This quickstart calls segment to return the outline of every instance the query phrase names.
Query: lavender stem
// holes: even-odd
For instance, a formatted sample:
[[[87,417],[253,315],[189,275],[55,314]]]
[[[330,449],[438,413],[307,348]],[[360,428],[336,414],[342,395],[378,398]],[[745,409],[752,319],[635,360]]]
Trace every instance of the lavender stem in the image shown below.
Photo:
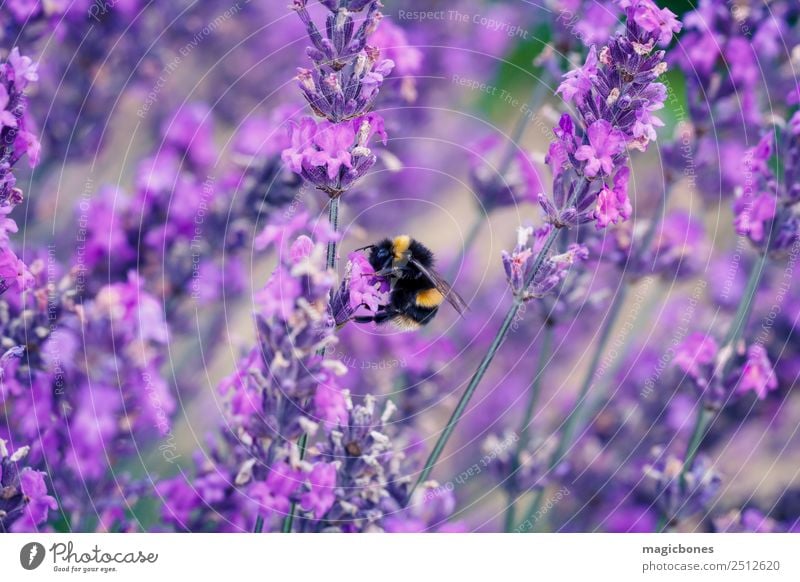
[[[339,229],[339,210],[340,196],[337,196],[333,198],[332,197],[330,202],[328,219],[334,233],[338,233]],[[338,241],[329,241],[327,247],[327,268],[336,271],[337,267],[337,263]]]
[[[542,343],[540,347],[536,374],[531,385],[530,395],[520,428],[518,443],[512,459],[510,482],[508,490],[508,504],[504,521],[504,531],[510,532],[513,527],[515,515],[514,505],[516,500],[515,498],[519,489],[515,483],[516,475],[520,468],[520,458],[529,434],[533,416],[541,391],[541,382],[552,351],[552,344],[554,332],[554,325],[550,322],[545,322],[543,332]]]
[[[569,448],[578,419],[587,399],[597,367],[610,337],[610,333],[618,318],[628,293],[630,281],[627,281],[615,295],[610,308],[602,325],[600,340],[596,346],[576,403],[563,425],[561,438],[547,466],[547,470],[551,471],[560,463],[565,452]],[[668,184],[664,190],[656,215],[648,226],[637,251],[632,256],[633,263],[637,264],[654,239],[657,227],[664,219],[672,187]],[[543,489],[539,489],[536,493],[529,509],[527,519],[531,519],[539,511],[543,498]]]
[[[504,341],[523,303],[521,297],[515,297],[514,301],[490,346],[479,365],[428,458],[418,479],[409,491],[403,506],[407,506],[414,492],[419,485],[427,480],[431,472],[464,412],[468,404],[500,347]],[[555,228],[549,234],[535,260],[529,277],[524,286],[528,287],[541,267],[560,230]]]
[[[562,427],[561,437],[555,450],[549,460],[547,466],[547,471],[550,472],[560,464],[565,454],[572,443],[573,434],[576,428],[579,417],[593,383],[593,379],[601,358],[606,348],[613,327],[620,313],[628,292],[628,284],[622,286],[615,295],[610,308],[602,325],[600,338],[594,350],[590,364],[578,395],[576,403],[570,412]],[[539,489],[536,493],[527,514],[527,519],[532,519],[540,509],[543,498],[544,489]]]
[[[744,294],[727,334],[721,352],[727,352],[738,342],[744,331],[751,312],[756,294],[768,260],[768,253],[764,252],[750,273]],[[688,470],[693,464],[700,447],[716,413],[714,409],[701,404],[698,409],[694,427],[685,453],[679,478],[681,487],[686,488],[686,475]],[[720,376],[724,378],[730,370],[732,363],[732,357],[729,357],[720,371]],[[669,525],[671,517],[665,515],[659,523],[656,531],[661,532]]]

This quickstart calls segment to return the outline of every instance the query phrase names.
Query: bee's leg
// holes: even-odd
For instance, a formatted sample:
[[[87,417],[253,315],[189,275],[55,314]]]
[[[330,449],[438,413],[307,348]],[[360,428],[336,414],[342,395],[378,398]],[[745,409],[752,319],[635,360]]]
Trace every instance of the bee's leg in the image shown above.
[[[395,266],[391,266],[375,272],[373,275],[377,277],[382,277],[393,276],[391,277],[399,276],[403,269]]]
[[[397,315],[397,313],[393,310],[381,310],[373,315],[363,316],[356,316],[351,319],[357,323],[368,323],[373,322],[377,324],[381,324],[384,323]]]

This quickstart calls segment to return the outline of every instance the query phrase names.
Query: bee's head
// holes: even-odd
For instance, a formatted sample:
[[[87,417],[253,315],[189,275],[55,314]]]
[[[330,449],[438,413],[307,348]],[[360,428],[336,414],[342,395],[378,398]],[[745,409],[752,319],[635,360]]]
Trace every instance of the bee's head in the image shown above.
[[[373,246],[370,253],[369,262],[375,271],[379,271],[391,267],[394,257],[393,242],[387,239]]]

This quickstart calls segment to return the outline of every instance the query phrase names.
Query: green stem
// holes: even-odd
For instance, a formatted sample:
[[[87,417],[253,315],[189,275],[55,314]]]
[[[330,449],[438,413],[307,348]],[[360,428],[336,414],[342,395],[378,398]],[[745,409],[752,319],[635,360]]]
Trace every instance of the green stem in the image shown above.
[[[557,445],[547,464],[547,472],[551,471],[560,464],[565,453],[571,445],[573,434],[577,425],[577,421],[584,406],[596,372],[597,367],[604,352],[613,327],[620,312],[628,290],[628,285],[623,285],[615,296],[605,320],[602,325],[600,338],[594,350],[590,364],[583,381],[575,404],[561,428],[561,435]],[[528,510],[526,519],[532,520],[540,509],[544,496],[544,488],[540,488],[535,492],[534,497]]]
[[[254,533],[261,533],[263,528],[263,518],[259,515],[258,515],[256,520],[254,529]]]
[[[338,196],[331,199],[329,209],[329,221],[333,232],[338,232],[339,228],[339,211],[340,197]],[[327,265],[328,269],[337,270],[337,255],[338,245],[337,241],[330,241],[327,246]]]
[[[338,196],[331,199],[329,209],[329,221],[334,233],[339,231],[339,211],[340,197]],[[338,244],[336,240],[328,242],[327,248],[327,259],[326,263],[329,270],[337,271],[337,264]],[[282,533],[290,533],[292,530],[297,509],[297,502],[292,502],[289,513],[285,516],[282,526]],[[307,433],[303,433],[298,440],[299,454],[299,459],[302,461],[305,457],[309,438]],[[325,349],[323,348],[318,351],[318,355],[325,356]]]
[[[753,306],[755,295],[765,269],[768,258],[768,254],[764,253],[760,257],[750,274],[746,288],[743,295],[743,299],[738,308],[728,332],[725,338],[724,345],[731,346],[735,344],[741,336],[743,332]]]
[[[656,533],[664,533],[665,530],[669,524],[668,525],[668,520],[666,516],[662,515],[663,516],[660,516],[655,529]]]
[[[726,335],[723,346],[720,351],[727,359],[719,370],[715,370],[715,376],[725,378],[728,374],[733,363],[733,350],[743,333],[752,310],[756,293],[768,260],[768,255],[765,251],[759,258],[749,275],[745,291]],[[682,463],[679,484],[681,491],[685,492],[687,481],[686,477],[700,449],[702,442],[712,423],[716,413],[714,409],[701,403],[698,410],[694,426]],[[662,515],[661,521],[665,522],[673,516]],[[655,531],[661,531],[660,527]]]
[[[504,341],[523,304],[521,298],[515,297],[514,301],[492,342],[490,348],[484,356],[469,383],[428,458],[418,479],[409,491],[404,505],[408,504],[414,492],[419,485],[427,480],[431,472],[462,416],[468,404],[500,347]],[[546,239],[542,248],[536,258],[523,288],[527,288],[531,283],[538,272],[558,235],[560,229],[553,229]]]
[[[509,476],[508,503],[504,521],[504,531],[509,532],[513,529],[515,514],[514,505],[516,496],[519,490],[516,484],[516,475],[521,465],[520,461],[521,455],[527,443],[533,416],[541,391],[541,384],[545,369],[551,355],[554,332],[554,327],[552,323],[545,323],[541,345],[539,351],[536,374],[531,385],[530,394],[520,427],[518,443],[512,459],[511,475]]]
[[[688,444],[684,459],[680,476],[680,487],[685,490],[686,484],[686,471],[687,467],[691,466],[698,452],[703,439],[712,421],[715,412],[701,403],[700,408],[696,417],[693,431]]]
[[[733,363],[733,356],[732,351],[743,334],[753,306],[758,287],[766,267],[769,254],[765,253],[760,256],[758,261],[750,273],[744,294],[727,334],[721,351],[727,358],[720,370],[714,372],[721,378],[725,378],[728,374]],[[697,415],[693,431],[685,453],[680,476],[680,484],[683,489],[686,485],[686,474],[691,467],[715,415],[715,410],[701,403]]]
[[[282,533],[291,533],[292,531],[294,520],[296,514],[297,504],[296,502],[292,502],[289,513],[284,519],[282,526]],[[298,440],[299,454],[300,461],[304,459],[306,454],[308,441],[308,434],[304,432]]]

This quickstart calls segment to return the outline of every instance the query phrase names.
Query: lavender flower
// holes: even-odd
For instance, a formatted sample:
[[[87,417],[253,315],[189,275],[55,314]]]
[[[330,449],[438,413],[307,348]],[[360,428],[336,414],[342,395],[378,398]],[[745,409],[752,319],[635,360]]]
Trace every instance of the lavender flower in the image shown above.
[[[714,371],[713,367],[719,350],[718,345],[714,338],[699,332],[693,332],[677,347],[673,361],[674,365],[678,366],[697,383],[702,387],[707,385]]]
[[[9,247],[8,232],[17,232],[17,224],[7,216],[23,201],[22,192],[16,186],[16,179],[13,170],[18,161],[27,154],[31,168],[38,163],[40,146],[35,134],[30,130],[31,122],[27,109],[25,91],[29,84],[38,80],[37,67],[30,58],[21,55],[16,46],[0,66],[0,221],[0,295],[12,287],[16,293],[20,293],[30,285],[32,278],[26,266]]]
[[[291,146],[283,151],[282,157],[285,163],[305,180],[326,193],[332,198],[337,198],[363,176],[375,163],[377,159],[367,145],[375,134],[380,135],[385,145],[387,137],[383,127],[383,119],[375,113],[352,121],[335,124],[328,122],[317,123],[313,118],[307,117],[296,123],[292,124],[289,131]]]
[[[651,454],[655,459],[653,463],[644,467],[644,473],[654,488],[654,502],[670,523],[706,511],[719,490],[721,482],[720,477],[714,472],[708,459],[699,455],[690,469],[684,472],[682,462],[677,458],[670,455],[660,448],[655,448]]]
[[[557,139],[550,146],[547,159],[554,173],[553,200],[541,194],[539,200],[548,221],[558,227],[572,226],[595,219],[598,229],[630,217],[631,209],[627,196],[628,169],[626,148],[645,150],[649,142],[655,139],[655,127],[662,124],[652,113],[663,107],[666,96],[666,86],[655,81],[667,70],[663,51],[653,51],[653,46],[663,38],[663,27],[678,30],[680,25],[667,15],[660,13],[652,2],[626,3],[628,17],[625,33],[616,36],[598,53],[592,46],[583,66],[567,73],[558,91],[566,101],[575,103],[581,123],[578,127],[570,115],[564,115],[555,131]],[[588,210],[596,202],[596,211],[590,214]],[[605,183],[612,176],[613,187]]]
[[[58,508],[56,500],[47,493],[45,474],[26,466],[20,467],[31,449],[27,446],[19,448],[11,454],[7,448],[7,442],[0,437],[0,532],[32,530],[47,520],[49,511]]]
[[[768,392],[774,390],[779,386],[771,363],[764,347],[756,344],[751,346],[748,350],[747,359],[742,368],[740,380],[737,387],[740,392],[745,392],[752,390],[760,400],[766,398]]]
[[[324,3],[330,12],[326,20],[326,37],[324,38],[313,22],[306,8],[307,0],[296,0],[292,6],[306,26],[313,47],[308,48],[308,55],[314,66],[314,70],[298,69],[298,83],[307,101],[316,114],[336,123],[362,116],[372,108],[381,85],[394,66],[394,61],[380,58],[379,50],[368,45],[368,38],[378,25],[382,16],[378,10],[380,4],[377,0],[343,3]],[[365,9],[367,13],[363,21],[357,26],[353,15]]]
[[[800,14],[796,0],[727,3],[703,0],[680,21],[651,0],[544,0],[545,10],[483,0],[451,0],[441,20],[409,18],[423,3],[390,6],[402,21],[389,23],[378,0],[297,0],[291,7],[267,3],[8,0],[0,30],[0,214],[0,531],[381,532],[498,531],[497,489],[502,489],[506,531],[797,531],[800,493],[786,478],[787,455],[777,455],[754,498],[748,488],[754,462],[740,468],[737,455],[754,459],[796,444],[799,294],[793,281],[800,229],[800,88],[795,77]],[[453,325],[412,334],[376,334],[347,322],[382,310],[392,289],[359,252],[337,261],[339,243],[357,247],[392,233],[432,231],[454,286],[472,298],[470,314]],[[515,211],[524,227],[502,254],[504,277],[483,269],[484,254],[468,250],[476,240],[491,246],[483,213],[467,226],[463,253],[453,247],[445,214],[460,220],[472,200],[502,228]],[[524,128],[548,118],[557,125],[545,156],[553,184],[545,189],[537,152],[524,147]],[[524,77],[515,65],[545,28],[550,42],[532,62],[537,85],[527,105],[514,102]],[[198,378],[205,361],[211,378],[232,347],[235,366],[218,385],[219,408],[208,402]],[[197,429],[196,410],[220,412],[206,438],[190,455],[175,426]],[[499,125],[518,117],[509,141],[486,135],[486,114]],[[568,111],[559,118],[543,101],[553,78]],[[240,308],[253,310],[251,333],[238,335]],[[667,123],[675,129],[654,158],[652,144]],[[722,487],[715,467],[736,473],[737,487]],[[467,482],[454,476],[477,463],[482,475]],[[666,63],[681,73],[667,92]],[[543,210],[543,222],[527,214],[534,199]],[[459,191],[452,176],[464,178],[471,192]],[[503,319],[496,312],[503,300],[512,303]],[[453,410],[442,431],[434,420]]]
[[[535,230],[531,227],[519,229],[517,245],[511,253],[503,251],[502,259],[508,281],[513,293],[524,301],[541,298],[548,294],[554,293],[557,287],[566,277],[570,269],[577,263],[588,258],[588,251],[585,246],[572,243],[564,253],[549,256],[536,273],[533,272],[535,259],[543,247],[548,236],[554,228],[550,224]]]
[[[338,326],[344,325],[362,310],[375,314],[389,302],[389,283],[386,278],[375,276],[375,271],[366,256],[361,253],[355,252],[349,254],[345,274],[340,287],[334,295],[331,305],[335,321]]]
[[[325,462],[322,469],[324,478],[311,481],[308,486],[312,495],[312,508],[321,506],[326,511],[313,513],[307,526],[316,531],[366,531],[378,529],[384,516],[399,518],[393,513],[399,512],[410,480],[401,473],[403,456],[386,433],[385,425],[396,408],[389,401],[378,417],[375,399],[368,395],[361,406],[348,401],[348,416],[329,434],[327,442],[318,444],[319,459]],[[322,490],[314,494],[315,487]]]

